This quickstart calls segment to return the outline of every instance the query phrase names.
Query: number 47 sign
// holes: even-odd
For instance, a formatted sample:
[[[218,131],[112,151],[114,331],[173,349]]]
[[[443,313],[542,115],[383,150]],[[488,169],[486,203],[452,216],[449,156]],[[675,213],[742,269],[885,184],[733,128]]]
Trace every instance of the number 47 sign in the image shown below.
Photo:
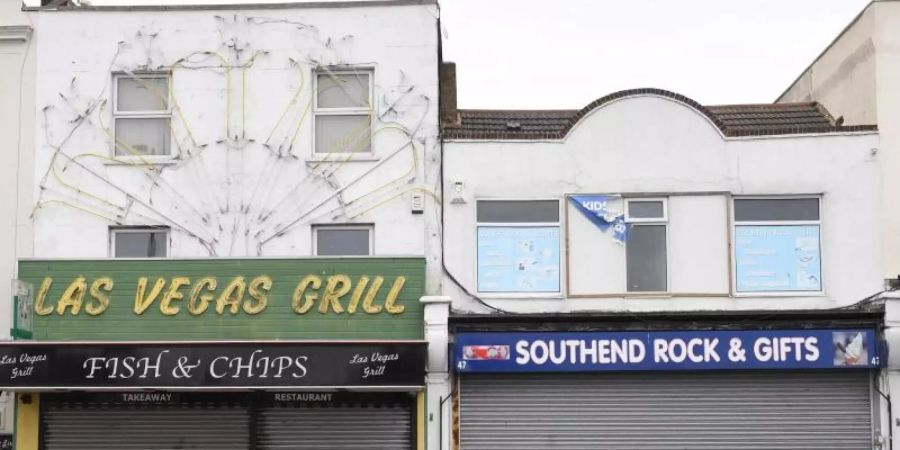
[[[33,316],[34,304],[33,285],[19,280],[12,280],[13,306],[13,326],[10,332],[13,339],[31,339],[33,328]]]

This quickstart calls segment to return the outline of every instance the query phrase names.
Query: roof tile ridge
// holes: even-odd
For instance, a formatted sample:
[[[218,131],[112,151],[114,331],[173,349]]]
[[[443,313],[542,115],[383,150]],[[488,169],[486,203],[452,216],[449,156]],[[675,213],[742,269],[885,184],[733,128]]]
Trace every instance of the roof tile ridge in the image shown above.
[[[832,126],[837,126],[836,120],[827,109],[824,105],[823,105],[817,101],[813,101],[813,105],[816,109],[818,111],[825,117]]]
[[[456,110],[461,112],[484,113],[541,113],[545,112],[558,113],[577,113],[580,109],[492,109],[470,108],[459,108]]]
[[[733,104],[726,104],[706,105],[707,108],[714,109],[737,108],[760,109],[770,108],[779,109],[785,109],[793,107],[814,107],[818,102],[810,101],[808,102],[796,102],[774,103],[755,103]]]

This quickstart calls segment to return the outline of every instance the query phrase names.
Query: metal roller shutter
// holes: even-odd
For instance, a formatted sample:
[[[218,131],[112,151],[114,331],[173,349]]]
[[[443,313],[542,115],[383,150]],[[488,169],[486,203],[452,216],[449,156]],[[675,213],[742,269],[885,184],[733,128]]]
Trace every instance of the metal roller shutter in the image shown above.
[[[870,381],[868,372],[848,371],[844,372],[811,372],[649,373],[465,375],[460,380],[460,441],[462,450],[595,449],[872,449]]]
[[[264,408],[260,410],[257,441],[259,450],[291,449],[296,450],[412,450],[412,413],[410,404],[340,404],[338,405],[287,405]]]
[[[249,419],[247,409],[238,405],[210,404],[142,405],[48,403],[44,409],[42,426],[43,450],[99,450],[104,449],[127,450],[247,450],[249,446]]]

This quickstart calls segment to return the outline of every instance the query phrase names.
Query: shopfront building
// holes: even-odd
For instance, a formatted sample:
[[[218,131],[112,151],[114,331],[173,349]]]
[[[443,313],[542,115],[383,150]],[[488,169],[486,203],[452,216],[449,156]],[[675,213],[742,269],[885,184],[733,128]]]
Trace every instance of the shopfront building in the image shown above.
[[[880,399],[872,383],[884,360],[875,328],[807,329],[770,329],[760,330],[622,331],[460,332],[456,334],[455,365],[458,377],[458,440],[460,450],[501,449],[754,448],[872,449]]]
[[[677,93],[656,89],[633,89],[608,94],[577,110],[455,110],[454,121],[444,123],[444,235],[446,276],[443,290],[453,298],[450,331],[455,343],[455,399],[445,415],[451,417],[453,444],[460,450],[545,449],[887,449],[896,410],[890,406],[882,346],[885,324],[897,317],[884,311],[878,137],[874,126],[843,127],[816,104],[706,106]]]
[[[423,337],[423,309],[419,301],[424,291],[424,260],[420,258],[318,258],[314,259],[73,260],[20,261],[20,280],[34,285],[33,339],[0,345],[0,384],[17,393],[16,449],[117,449],[129,442],[154,449],[245,449],[306,448],[422,449],[426,347]]]

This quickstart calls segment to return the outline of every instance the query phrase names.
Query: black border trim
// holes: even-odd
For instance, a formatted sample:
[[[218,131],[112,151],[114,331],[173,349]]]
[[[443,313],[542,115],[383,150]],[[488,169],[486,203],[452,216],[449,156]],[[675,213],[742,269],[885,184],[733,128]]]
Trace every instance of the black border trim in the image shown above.
[[[470,314],[454,313],[449,316],[449,325],[451,332],[532,331],[587,331],[714,330],[761,330],[772,329],[873,328],[880,331],[884,323],[884,305],[873,305],[867,308],[818,310],[738,311],[633,312],[524,314]]]

